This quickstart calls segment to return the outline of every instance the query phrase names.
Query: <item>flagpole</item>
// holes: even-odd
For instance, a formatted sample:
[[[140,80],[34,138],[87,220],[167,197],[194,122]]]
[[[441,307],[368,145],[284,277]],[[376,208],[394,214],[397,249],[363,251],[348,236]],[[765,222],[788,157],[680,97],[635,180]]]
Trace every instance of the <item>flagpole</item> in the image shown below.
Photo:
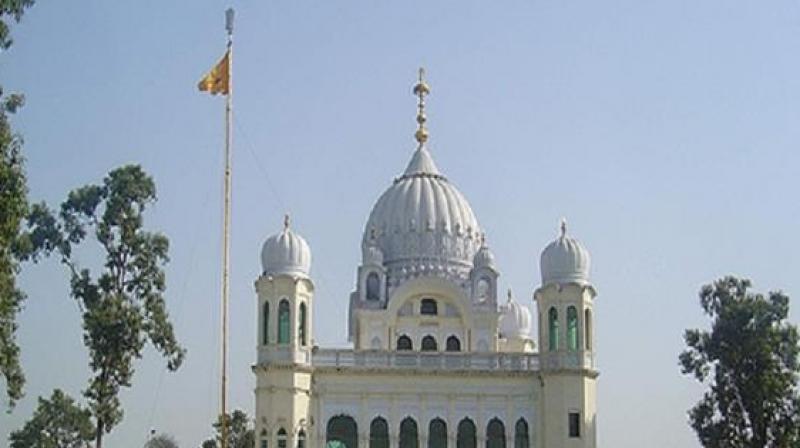
[[[228,91],[226,96],[225,115],[225,132],[226,136],[225,147],[224,197],[223,249],[222,296],[222,305],[221,316],[222,324],[221,401],[221,448],[227,448],[227,360],[228,338],[228,303],[230,287],[229,278],[230,256],[231,189],[232,131],[232,100],[233,90],[232,75],[233,41],[233,26],[234,12],[232,8],[227,8],[226,13],[228,76]]]

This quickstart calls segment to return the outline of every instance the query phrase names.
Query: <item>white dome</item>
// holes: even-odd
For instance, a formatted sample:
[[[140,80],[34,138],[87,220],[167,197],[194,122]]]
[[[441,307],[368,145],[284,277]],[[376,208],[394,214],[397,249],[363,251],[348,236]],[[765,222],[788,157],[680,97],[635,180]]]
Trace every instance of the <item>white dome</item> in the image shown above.
[[[540,265],[542,285],[553,283],[572,283],[585,284],[589,282],[590,257],[588,252],[579,241],[566,235],[566,225],[562,220],[561,235],[547,246],[541,254]]]
[[[270,236],[263,245],[261,253],[261,258],[264,275],[276,275],[281,274],[308,277],[310,272],[311,258],[311,252],[308,244],[302,237],[294,232],[289,228],[288,217],[287,217],[283,231],[275,235]]]
[[[510,290],[508,291],[508,303],[501,308],[501,315],[499,319],[499,328],[501,337],[508,339],[512,339],[517,338],[526,339],[530,338],[531,330],[531,314],[528,308],[519,304],[514,300]]]
[[[363,245],[374,243],[382,251],[384,263],[387,267],[414,269],[424,259],[426,265],[436,264],[446,269],[454,265],[468,270],[472,267],[473,257],[478,249],[480,230],[477,220],[469,204],[456,187],[440,174],[425,146],[421,145],[415,152],[405,171],[377,201],[368,219],[363,238]]]
[[[493,254],[487,245],[483,242],[480,248],[476,254],[473,259],[473,264],[475,268],[486,267],[493,269],[495,269],[495,262]]]

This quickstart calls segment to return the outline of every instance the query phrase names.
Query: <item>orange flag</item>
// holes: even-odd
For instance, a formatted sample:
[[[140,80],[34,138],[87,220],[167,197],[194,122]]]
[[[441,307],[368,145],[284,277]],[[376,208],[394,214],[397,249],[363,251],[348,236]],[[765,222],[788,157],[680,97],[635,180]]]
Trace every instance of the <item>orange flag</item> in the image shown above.
[[[230,90],[230,51],[226,51],[226,52],[222,59],[202,78],[198,84],[199,90],[208,92],[214,95],[218,94],[227,95]]]

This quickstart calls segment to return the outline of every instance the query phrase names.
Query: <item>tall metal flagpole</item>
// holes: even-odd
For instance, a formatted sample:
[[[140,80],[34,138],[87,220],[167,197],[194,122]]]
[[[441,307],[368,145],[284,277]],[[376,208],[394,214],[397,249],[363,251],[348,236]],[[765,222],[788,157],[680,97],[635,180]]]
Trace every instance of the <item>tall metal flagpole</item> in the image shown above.
[[[224,182],[224,212],[223,235],[222,303],[221,318],[222,331],[221,394],[221,433],[222,439],[220,448],[227,448],[227,358],[228,332],[228,305],[229,291],[230,239],[231,201],[231,176],[232,144],[232,106],[233,84],[232,79],[233,39],[233,30],[234,12],[233,8],[227,8],[226,13],[228,76],[228,93],[226,97],[225,118],[226,132]]]

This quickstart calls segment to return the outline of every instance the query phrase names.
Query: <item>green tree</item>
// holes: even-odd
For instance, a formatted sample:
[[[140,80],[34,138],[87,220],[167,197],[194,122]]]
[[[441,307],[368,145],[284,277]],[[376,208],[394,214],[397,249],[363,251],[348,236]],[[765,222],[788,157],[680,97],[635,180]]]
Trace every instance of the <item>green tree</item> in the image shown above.
[[[49,399],[39,397],[38,406],[30,420],[26,422],[22,429],[12,432],[9,438],[11,448],[84,448],[89,447],[94,435],[94,427],[91,421],[91,412],[76,404],[73,399],[57,388]]]
[[[9,122],[9,115],[15,113],[23,103],[23,96],[16,94],[3,96],[3,89],[0,85],[0,377],[5,379],[7,400],[10,408],[21,398],[25,379],[19,360],[20,351],[16,341],[16,317],[22,307],[25,295],[16,285],[16,276],[19,270],[18,240],[22,224],[28,209],[26,180],[24,170],[24,160],[21,153],[22,143],[21,137],[13,131]],[[0,54],[12,45],[9,21],[20,21],[25,9],[33,5],[33,0],[0,0]]]
[[[119,394],[121,387],[130,387],[134,371],[133,360],[141,358],[143,348],[148,341],[167,358],[167,367],[174,372],[181,364],[186,351],[177,343],[167,312],[164,295],[166,284],[163,266],[168,260],[168,240],[163,234],[144,231],[143,215],[147,207],[156,200],[155,182],[138,165],[128,165],[111,171],[100,185],[87,185],[70,192],[57,217],[43,204],[33,205],[29,220],[29,240],[32,247],[45,253],[57,253],[71,275],[71,295],[77,302],[82,314],[84,342],[89,351],[92,376],[84,393],[96,422],[96,448],[101,448],[103,436],[121,421],[123,414]],[[74,249],[84,242],[91,232],[104,252],[103,263],[95,277],[89,269],[79,265]]]
[[[144,446],[144,448],[179,448],[177,441],[172,436],[167,434],[162,433],[152,437]]]
[[[798,393],[798,330],[787,321],[789,298],[781,292],[770,292],[766,296],[748,291],[751,281],[728,276],[702,288],[699,295],[702,308],[711,320],[711,331],[695,329],[686,330],[684,338],[688,347],[679,357],[682,372],[709,386],[702,399],[689,412],[690,422],[704,447],[745,447],[750,448],[799,446],[800,442],[800,397]]]
[[[255,448],[255,439],[254,430],[250,424],[249,418],[245,412],[237,409],[225,416],[226,420],[227,440],[226,446],[229,448]],[[201,448],[217,448],[221,446],[222,438],[221,429],[222,431],[222,416],[220,415],[217,421],[213,425],[215,432],[215,437],[207,440],[202,443]]]

